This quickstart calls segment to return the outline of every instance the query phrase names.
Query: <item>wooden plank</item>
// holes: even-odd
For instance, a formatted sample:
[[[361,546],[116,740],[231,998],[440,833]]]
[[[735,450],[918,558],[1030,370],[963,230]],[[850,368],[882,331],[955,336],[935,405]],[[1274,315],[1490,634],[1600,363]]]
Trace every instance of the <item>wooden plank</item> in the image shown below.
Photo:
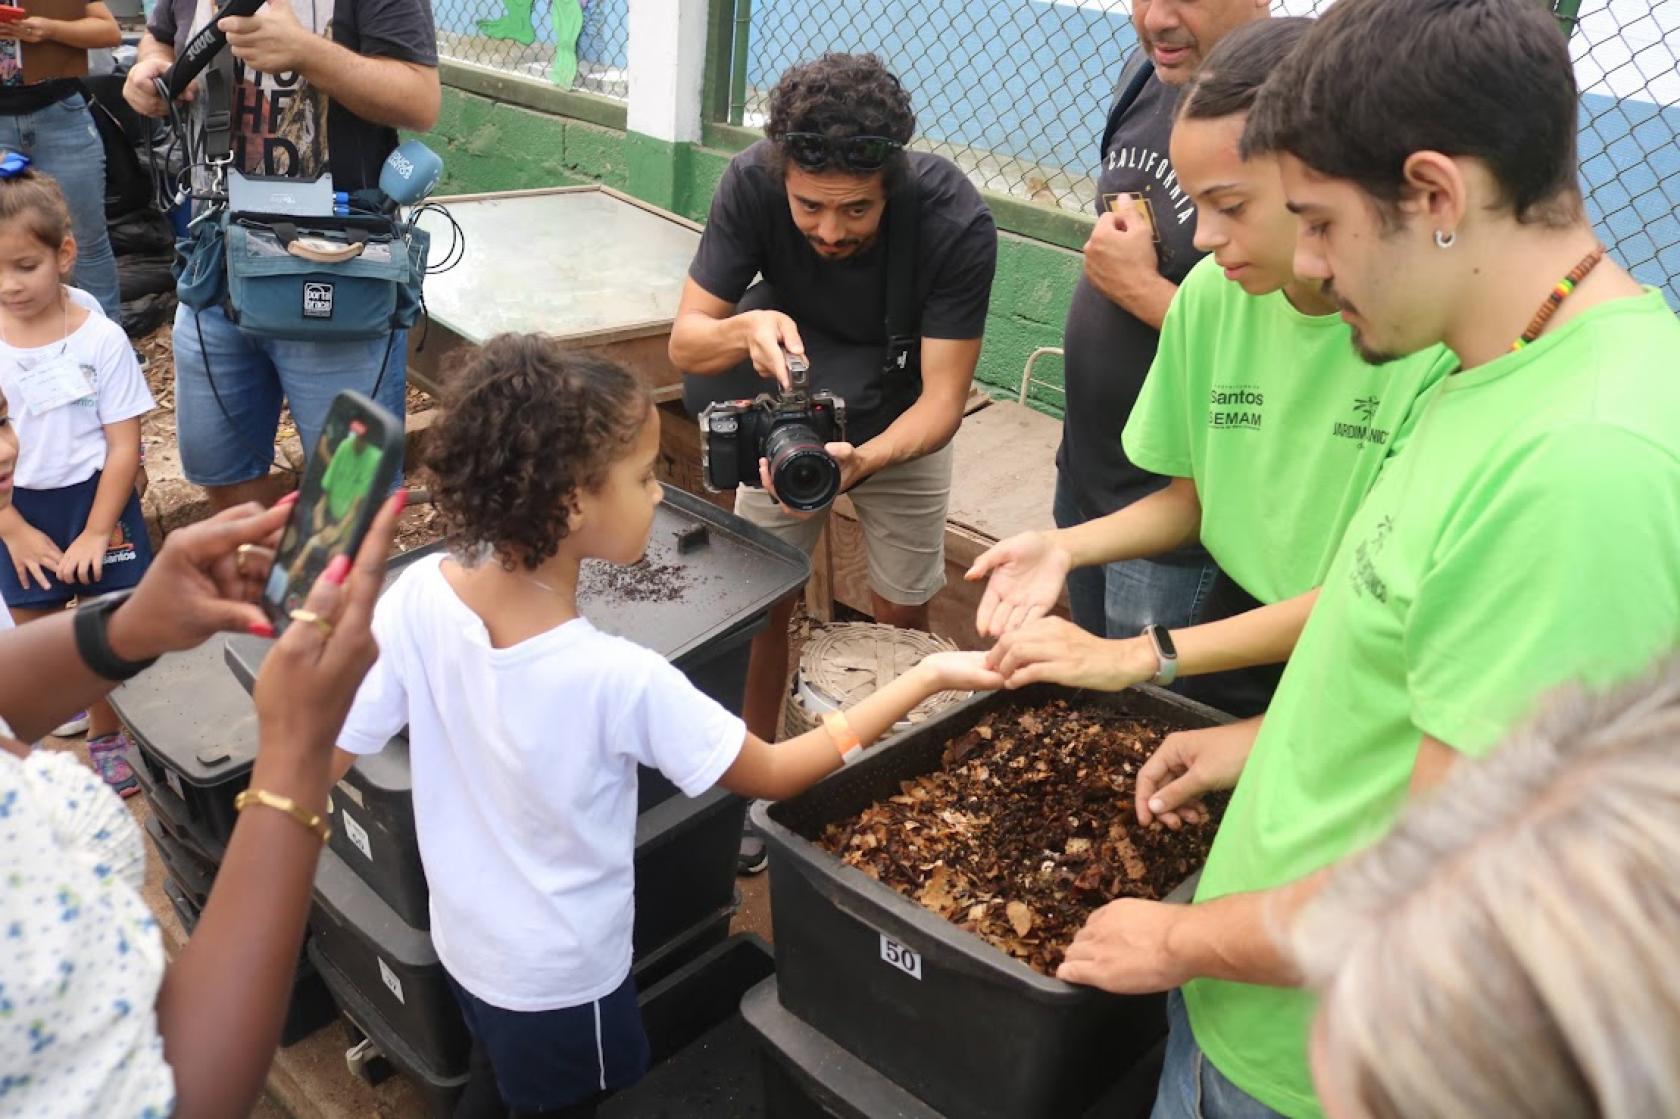
[[[831,535],[826,525],[812,557],[812,574],[805,587],[806,610],[809,616],[818,622],[830,622],[834,619],[833,560],[831,552]]]
[[[702,470],[700,438],[697,424],[687,416],[679,402],[666,402],[658,405],[661,416],[661,448],[657,471],[660,481],[698,496],[727,511],[734,511],[734,493],[712,493],[705,488]]]
[[[986,539],[1000,540],[1024,531],[1053,528],[1052,501],[1055,485],[1055,456],[1061,433],[1060,422],[1014,402],[998,401],[966,418],[954,439],[953,485],[948,520]]]

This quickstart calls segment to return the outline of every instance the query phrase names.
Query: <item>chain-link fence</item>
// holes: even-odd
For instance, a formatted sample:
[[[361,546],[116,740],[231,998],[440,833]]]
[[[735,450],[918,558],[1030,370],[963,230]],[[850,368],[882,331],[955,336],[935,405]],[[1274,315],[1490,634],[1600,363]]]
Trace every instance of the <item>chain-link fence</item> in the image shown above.
[[[559,85],[622,99],[628,94],[628,0],[434,0],[440,53],[446,58],[468,62]]]
[[[762,126],[765,96],[783,69],[829,50],[874,51],[912,90],[918,117],[918,146],[952,158],[982,189],[1075,212],[1092,213],[1098,141],[1121,62],[1138,42],[1130,22],[1130,0],[887,0],[863,5],[853,0],[713,0],[734,7],[730,123]],[[1571,48],[1582,90],[1581,158],[1590,211],[1619,257],[1643,281],[1665,287],[1672,305],[1680,303],[1680,0],[1556,0],[1552,5],[1573,29]],[[1275,14],[1317,15],[1334,0],[1283,0],[1272,5]]]

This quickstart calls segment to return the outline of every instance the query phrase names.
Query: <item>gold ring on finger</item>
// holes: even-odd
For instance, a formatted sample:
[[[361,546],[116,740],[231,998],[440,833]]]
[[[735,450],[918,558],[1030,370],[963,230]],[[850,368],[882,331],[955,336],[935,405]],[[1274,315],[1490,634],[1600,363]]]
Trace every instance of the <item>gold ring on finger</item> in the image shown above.
[[[246,543],[238,546],[236,550],[236,571],[241,575],[245,575],[245,564],[248,557],[256,549],[256,545]]]
[[[316,625],[324,638],[330,638],[333,631],[333,624],[313,611],[301,608],[290,611],[289,615],[292,620]]]

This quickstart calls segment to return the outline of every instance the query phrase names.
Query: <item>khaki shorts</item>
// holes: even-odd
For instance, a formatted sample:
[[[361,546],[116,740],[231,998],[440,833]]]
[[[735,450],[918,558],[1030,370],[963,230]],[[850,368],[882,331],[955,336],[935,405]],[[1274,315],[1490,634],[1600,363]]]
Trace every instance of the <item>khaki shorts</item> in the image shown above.
[[[932,454],[882,470],[848,491],[863,531],[871,589],[896,605],[913,606],[926,603],[946,584],[943,547],[952,473],[953,449],[949,444]],[[742,487],[737,490],[735,513],[811,555],[814,551],[831,510],[825,510],[803,520],[790,515],[761,489]]]

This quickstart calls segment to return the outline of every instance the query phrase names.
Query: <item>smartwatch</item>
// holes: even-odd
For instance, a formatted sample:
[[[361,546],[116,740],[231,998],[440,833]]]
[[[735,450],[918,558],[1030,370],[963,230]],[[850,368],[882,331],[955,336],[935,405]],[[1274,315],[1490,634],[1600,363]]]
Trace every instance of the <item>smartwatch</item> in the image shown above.
[[[1143,628],[1143,635],[1148,638],[1155,652],[1158,662],[1157,671],[1149,682],[1158,686],[1170,685],[1176,678],[1178,670],[1178,659],[1175,646],[1167,628],[1158,624],[1150,623]]]
[[[103,679],[115,682],[123,682],[137,675],[154,664],[157,658],[140,661],[128,661],[117,656],[111,649],[108,638],[108,629],[111,616],[128,598],[131,592],[123,592],[82,603],[75,612],[73,627],[78,654],[88,668]]]

